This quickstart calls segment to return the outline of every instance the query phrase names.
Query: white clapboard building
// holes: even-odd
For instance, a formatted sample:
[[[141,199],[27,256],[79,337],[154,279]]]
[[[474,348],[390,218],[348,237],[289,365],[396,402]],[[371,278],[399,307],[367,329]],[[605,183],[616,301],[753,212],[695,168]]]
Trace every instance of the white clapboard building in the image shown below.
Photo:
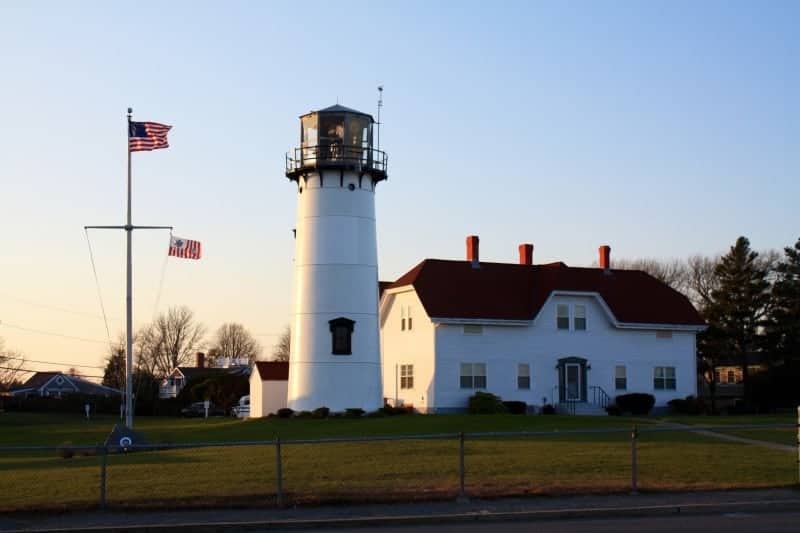
[[[465,410],[469,397],[479,390],[498,394],[502,399],[524,401],[530,406],[549,404],[577,413],[604,413],[602,408],[618,394],[641,392],[655,395],[657,409],[670,400],[696,394],[696,334],[706,326],[686,297],[642,271],[611,269],[609,246],[600,247],[599,268],[574,268],[561,263],[533,264],[533,245],[521,244],[519,264],[481,262],[477,235],[467,238],[467,260],[425,259],[382,291],[380,306],[383,390],[387,402],[409,405],[422,412],[456,412]]]

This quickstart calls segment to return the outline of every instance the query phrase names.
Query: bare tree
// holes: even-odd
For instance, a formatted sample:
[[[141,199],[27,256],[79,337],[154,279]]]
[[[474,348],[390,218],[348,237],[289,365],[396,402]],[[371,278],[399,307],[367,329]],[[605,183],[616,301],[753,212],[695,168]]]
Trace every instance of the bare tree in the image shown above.
[[[640,270],[645,272],[683,294],[687,294],[689,285],[688,278],[688,270],[686,262],[679,259],[674,259],[664,260],[652,258],[638,258],[636,259],[620,259],[615,261],[614,268],[629,270]]]
[[[711,257],[699,255],[694,255],[687,260],[688,270],[688,297],[695,307],[702,313],[711,301],[711,293],[718,287],[718,281],[715,271],[716,267],[720,260],[719,256]]]
[[[167,312],[160,315],[151,324],[140,329],[137,335],[138,356],[137,360],[140,370],[156,377],[162,377],[168,374],[175,368],[191,361],[196,350],[201,347],[205,333],[205,327],[194,319],[194,313],[186,306],[170,308]]]
[[[290,358],[291,336],[291,331],[289,326],[287,325],[280,336],[278,341],[273,348],[272,355],[272,359],[275,361],[281,361],[288,362]]]
[[[150,376],[155,377],[158,370],[159,355],[162,349],[162,341],[158,334],[155,324],[152,323],[140,328],[135,334],[134,339],[135,368],[144,374]]]
[[[25,360],[24,355],[15,351],[6,349],[4,340],[0,337],[0,390],[7,390],[16,385],[21,384],[22,376],[27,372],[24,370]]]
[[[251,365],[260,355],[262,349],[260,345],[252,335],[241,324],[235,323],[225,323],[217,331],[214,343],[214,348],[208,352],[211,359],[222,357],[230,359],[247,359]]]

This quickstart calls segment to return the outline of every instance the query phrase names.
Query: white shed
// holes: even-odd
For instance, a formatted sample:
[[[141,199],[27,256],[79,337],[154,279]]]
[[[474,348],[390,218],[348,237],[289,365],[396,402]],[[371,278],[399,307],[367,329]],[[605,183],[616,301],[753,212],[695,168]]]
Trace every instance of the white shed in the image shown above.
[[[285,408],[287,404],[289,362],[264,362],[260,361],[255,363],[254,368],[250,376],[250,418],[264,417],[271,413],[275,413],[278,409]]]

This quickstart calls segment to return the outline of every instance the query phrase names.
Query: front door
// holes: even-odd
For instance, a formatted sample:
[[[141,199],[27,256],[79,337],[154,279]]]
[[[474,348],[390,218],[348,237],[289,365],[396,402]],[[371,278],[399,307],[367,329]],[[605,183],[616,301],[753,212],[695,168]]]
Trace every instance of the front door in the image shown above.
[[[565,376],[566,400],[571,401],[569,400],[580,401],[581,399],[581,365],[576,363],[567,363],[565,366]]]

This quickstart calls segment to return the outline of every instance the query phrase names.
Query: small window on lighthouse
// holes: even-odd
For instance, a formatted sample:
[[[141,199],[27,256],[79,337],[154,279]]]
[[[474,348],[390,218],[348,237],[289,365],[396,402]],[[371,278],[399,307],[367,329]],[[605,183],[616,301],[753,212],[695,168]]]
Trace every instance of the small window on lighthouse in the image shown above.
[[[332,336],[332,354],[337,355],[352,355],[352,346],[351,339],[355,322],[344,317],[340,317],[329,321],[330,329]]]

